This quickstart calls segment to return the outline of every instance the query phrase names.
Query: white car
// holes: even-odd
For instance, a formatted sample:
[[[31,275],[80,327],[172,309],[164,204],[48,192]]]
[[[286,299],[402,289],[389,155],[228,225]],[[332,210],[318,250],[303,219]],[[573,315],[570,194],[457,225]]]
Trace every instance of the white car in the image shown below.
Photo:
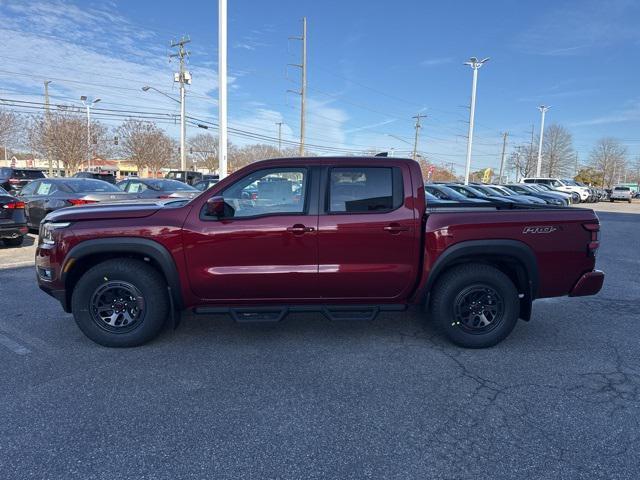
[[[619,200],[628,201],[628,204],[632,202],[633,193],[630,187],[626,186],[615,186],[613,189],[609,198],[611,203],[615,201],[615,200]]]
[[[583,202],[588,200],[590,196],[589,188],[578,185],[574,180],[544,177],[531,177],[529,178],[523,178],[520,183],[531,183],[544,184],[549,186],[556,190],[570,193],[573,192],[577,193],[580,197],[580,201]]]

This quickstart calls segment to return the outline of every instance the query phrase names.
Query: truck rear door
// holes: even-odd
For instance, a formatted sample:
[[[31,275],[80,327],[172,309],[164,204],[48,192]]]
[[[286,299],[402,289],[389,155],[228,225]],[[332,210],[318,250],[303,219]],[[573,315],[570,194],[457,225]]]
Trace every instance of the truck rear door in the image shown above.
[[[356,162],[350,165],[343,160],[324,167],[321,183],[321,196],[318,227],[319,257],[319,294],[323,299],[392,300],[408,295],[416,279],[418,268],[418,253],[420,234],[420,219],[414,207],[411,175],[407,163],[393,162],[376,164]]]

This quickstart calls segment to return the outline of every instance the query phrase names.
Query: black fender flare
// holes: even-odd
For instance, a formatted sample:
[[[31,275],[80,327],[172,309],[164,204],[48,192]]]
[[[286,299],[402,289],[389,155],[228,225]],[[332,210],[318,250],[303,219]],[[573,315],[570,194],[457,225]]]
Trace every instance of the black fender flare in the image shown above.
[[[133,254],[142,255],[152,260],[158,265],[166,280],[170,291],[173,306],[179,310],[183,309],[184,305],[178,271],[174,260],[170,252],[161,244],[153,240],[135,237],[115,237],[107,238],[86,240],[73,247],[67,255],[63,263],[61,279],[66,285],[68,271],[72,270],[69,266],[69,262],[76,262],[88,256],[98,254]]]
[[[430,272],[426,283],[418,297],[426,303],[430,291],[441,273],[447,268],[461,259],[466,257],[504,259],[510,259],[517,262],[523,267],[529,291],[524,293],[531,301],[537,297],[539,278],[537,259],[529,246],[523,242],[509,239],[488,239],[486,240],[477,240],[463,241],[450,246],[439,256]]]

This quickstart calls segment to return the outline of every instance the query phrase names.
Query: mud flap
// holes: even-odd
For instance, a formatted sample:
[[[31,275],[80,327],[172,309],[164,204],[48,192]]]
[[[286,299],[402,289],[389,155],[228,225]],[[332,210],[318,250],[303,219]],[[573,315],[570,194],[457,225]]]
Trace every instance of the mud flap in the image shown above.
[[[178,326],[181,320],[181,312],[176,310],[173,298],[173,294],[170,286],[167,286],[167,289],[170,307],[170,314],[169,312],[170,317],[169,319],[170,325],[173,330],[177,329]]]

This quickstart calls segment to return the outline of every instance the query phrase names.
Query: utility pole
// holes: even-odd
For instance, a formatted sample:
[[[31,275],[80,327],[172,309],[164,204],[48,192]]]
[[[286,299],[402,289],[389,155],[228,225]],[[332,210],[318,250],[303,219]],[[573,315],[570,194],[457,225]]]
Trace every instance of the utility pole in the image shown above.
[[[50,121],[49,98],[48,86],[52,82],[47,80],[48,81],[44,81],[44,90],[45,112],[45,132],[47,132],[47,136],[49,133]],[[51,150],[47,148],[48,166],[48,173],[49,177],[53,177],[53,165],[51,155]]]
[[[417,152],[419,133],[420,128],[422,128],[420,121],[421,118],[426,118],[427,116],[428,115],[416,114],[418,115],[411,117],[416,120],[415,127],[415,134],[414,141],[412,157],[415,161],[417,157]]]
[[[499,174],[499,181],[501,184],[503,176],[506,148],[507,140],[508,136],[508,132],[503,132],[503,143],[502,150],[500,167]]]
[[[227,0],[218,0],[218,81],[219,85],[218,89],[219,93],[218,104],[219,134],[218,138],[219,162],[219,180],[225,178],[228,173],[228,149],[227,126]]]
[[[578,152],[575,152],[575,175],[573,176],[577,176],[578,174]]]
[[[178,58],[179,62],[179,72],[174,75],[174,82],[178,82],[180,85],[180,117],[181,121],[180,128],[180,170],[186,170],[186,130],[185,107],[185,84],[191,84],[191,76],[189,72],[185,70],[185,57],[191,53],[185,50],[184,45],[190,42],[190,39],[183,37],[180,41],[171,41],[171,48],[178,48],[177,53],[171,54],[169,58]]]
[[[467,149],[465,175],[465,185],[469,184],[471,161],[471,157],[473,137],[476,96],[477,82],[478,70],[489,58],[479,60],[475,57],[471,57],[469,61],[464,64],[471,66],[473,70],[472,91],[471,95],[470,114]]]
[[[278,152],[281,153],[281,138],[282,128],[283,122],[276,122],[276,124],[278,128]]]
[[[307,21],[306,17],[303,17],[302,35],[300,36],[289,37],[290,40],[300,40],[302,43],[302,59],[300,64],[288,64],[291,66],[297,67],[301,69],[301,86],[300,91],[288,90],[288,92],[299,94],[301,98],[300,136],[299,151],[299,156],[304,156],[305,126],[305,107],[306,97],[307,75]]]
[[[542,155],[542,150],[544,130],[545,115],[547,111],[552,107],[549,106],[541,105],[537,108],[541,111],[541,122],[539,143],[538,152],[536,172],[536,177],[540,177],[541,173]]]

